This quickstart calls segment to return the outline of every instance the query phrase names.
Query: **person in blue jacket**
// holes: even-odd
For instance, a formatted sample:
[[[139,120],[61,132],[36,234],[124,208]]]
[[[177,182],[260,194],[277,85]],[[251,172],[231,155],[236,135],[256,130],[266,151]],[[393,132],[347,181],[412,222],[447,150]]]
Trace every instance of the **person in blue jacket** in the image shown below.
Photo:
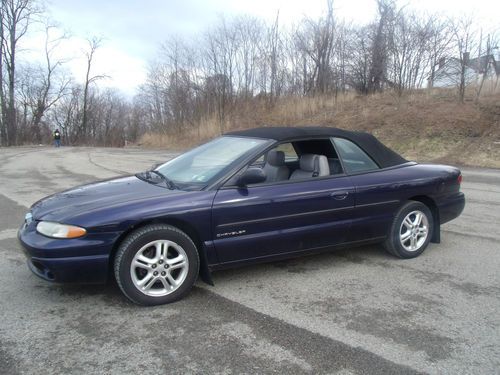
[[[60,147],[61,145],[61,135],[58,129],[57,128],[54,132],[54,137],[55,147]]]

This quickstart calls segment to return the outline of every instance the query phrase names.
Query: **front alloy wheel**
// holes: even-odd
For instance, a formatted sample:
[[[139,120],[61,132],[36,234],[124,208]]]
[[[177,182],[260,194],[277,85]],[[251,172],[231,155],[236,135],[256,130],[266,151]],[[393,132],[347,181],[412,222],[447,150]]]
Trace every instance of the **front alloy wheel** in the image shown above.
[[[133,258],[130,269],[132,281],[137,289],[149,296],[164,296],[173,292],[183,283],[186,278],[189,267],[189,262],[186,253],[182,247],[174,242],[166,240],[157,240],[149,243],[140,248]]]
[[[126,297],[137,304],[146,305],[158,305],[173,302],[185,296],[194,284],[198,275],[199,265],[199,259],[197,249],[190,237],[175,227],[163,224],[151,224],[138,229],[127,236],[118,249],[114,264],[115,277],[120,288]]]

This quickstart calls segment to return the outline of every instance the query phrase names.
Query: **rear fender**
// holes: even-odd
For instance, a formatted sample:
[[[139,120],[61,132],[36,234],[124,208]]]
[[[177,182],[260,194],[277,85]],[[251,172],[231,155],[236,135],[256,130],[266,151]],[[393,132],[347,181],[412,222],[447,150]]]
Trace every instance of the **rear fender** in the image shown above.
[[[427,196],[414,196],[409,200],[417,201],[422,203],[428,207],[432,213],[434,226],[432,235],[431,240],[432,243],[440,243],[440,234],[441,234],[439,209],[434,200]]]

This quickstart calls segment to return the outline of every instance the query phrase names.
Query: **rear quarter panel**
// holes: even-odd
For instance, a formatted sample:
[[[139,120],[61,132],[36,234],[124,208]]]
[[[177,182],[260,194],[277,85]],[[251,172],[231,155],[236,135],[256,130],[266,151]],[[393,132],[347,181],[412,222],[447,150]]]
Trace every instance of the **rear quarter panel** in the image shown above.
[[[356,209],[351,240],[359,240],[386,236],[393,219],[399,208],[407,201],[416,197],[428,197],[439,207],[441,203],[453,195],[459,192],[458,176],[460,172],[457,168],[441,165],[420,164],[410,163],[401,166],[380,170],[373,172],[351,176],[356,189],[356,200],[355,205]]]

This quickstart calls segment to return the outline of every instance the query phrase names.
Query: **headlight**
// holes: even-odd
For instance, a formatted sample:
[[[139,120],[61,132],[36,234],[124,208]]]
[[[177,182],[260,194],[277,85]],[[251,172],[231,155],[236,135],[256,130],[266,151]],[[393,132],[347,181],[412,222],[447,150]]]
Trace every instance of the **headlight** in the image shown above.
[[[62,224],[54,222],[42,221],[38,223],[36,228],[39,233],[46,236],[54,238],[77,238],[82,236],[86,234],[86,230],[83,228],[75,226]]]

